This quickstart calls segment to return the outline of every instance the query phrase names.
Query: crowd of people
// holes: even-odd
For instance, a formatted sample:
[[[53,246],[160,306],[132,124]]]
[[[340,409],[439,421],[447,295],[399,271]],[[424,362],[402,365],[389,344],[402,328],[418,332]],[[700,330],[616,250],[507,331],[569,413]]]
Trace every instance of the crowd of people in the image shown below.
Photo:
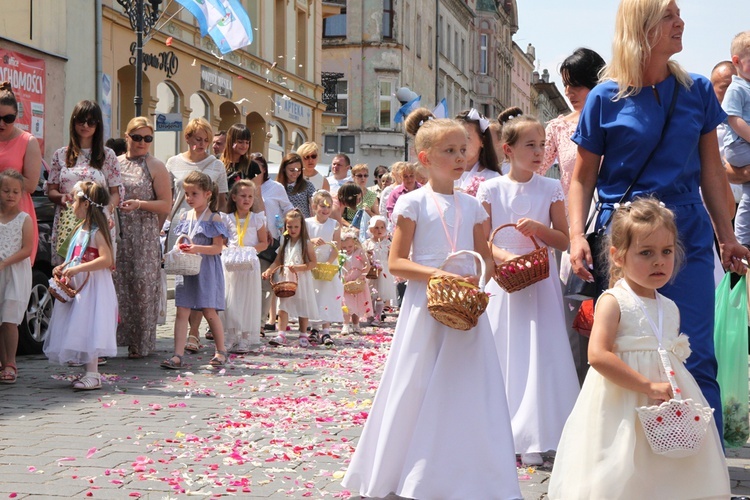
[[[56,303],[44,349],[51,362],[85,366],[73,387],[79,391],[101,388],[97,366],[126,345],[130,359],[150,355],[165,301],[167,263],[180,258],[199,262],[197,272],[175,272],[174,354],[160,364],[165,369],[183,369],[185,353],[201,350],[200,322],[205,318],[216,350],[210,365],[223,367],[230,353],[247,354],[260,345],[335,346],[332,324],[342,324],[342,334],[360,334],[364,325],[379,326],[385,307],[401,308],[377,395],[343,483],[365,497],[450,498],[521,498],[515,465],[543,465],[545,452],[556,451],[549,498],[727,498],[730,483],[722,447],[722,412],[713,342],[715,276],[725,270],[744,273],[750,245],[750,168],[750,31],[736,36],[731,45],[731,60],[717,65],[710,79],[685,71],[671,56],[681,51],[684,26],[675,0],[620,0],[611,62],[589,49],[577,49],[560,67],[572,113],[543,124],[513,107],[491,121],[472,108],[446,120],[421,107],[404,122],[419,161],[372,168],[336,154],[329,178],[316,171],[319,147],[310,141],[283,157],[276,180],[271,180],[263,154],[250,152],[250,131],[240,124],[216,135],[206,120],[193,118],[183,130],[188,149],[163,163],[148,153],[155,131],[148,118],[134,117],[127,126],[124,153],[118,156],[103,144],[101,111],[94,101],[79,102],[70,119],[70,144],[55,153],[45,191],[57,207],[52,239],[56,294],[74,289],[77,296]],[[2,86],[0,98],[0,160],[9,160],[0,176],[1,382],[16,382],[15,343],[27,296],[36,241],[28,194],[39,173],[40,151],[34,138],[12,126],[17,107],[10,88]],[[713,409],[713,422],[695,453],[679,460],[652,452],[635,409],[675,399],[678,395]],[[474,327],[463,333],[432,318],[428,305],[428,281],[450,276],[473,288],[487,280],[488,306]],[[515,292],[490,279],[496,266],[533,252],[539,244],[549,251],[549,277]],[[580,302],[564,296],[565,280],[573,276],[597,283],[598,299],[590,339],[570,327]],[[586,233],[600,229],[607,234],[603,255],[594,255]],[[734,205],[727,180],[744,185],[733,229]],[[591,272],[594,257],[609,262],[605,274]],[[560,180],[543,176],[555,161],[560,165]]]

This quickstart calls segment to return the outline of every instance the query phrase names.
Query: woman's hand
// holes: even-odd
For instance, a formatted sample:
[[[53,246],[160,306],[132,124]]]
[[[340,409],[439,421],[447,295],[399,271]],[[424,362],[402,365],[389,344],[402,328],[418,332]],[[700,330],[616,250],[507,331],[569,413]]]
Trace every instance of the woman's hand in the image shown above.
[[[584,235],[580,234],[573,236],[570,240],[570,260],[573,272],[582,279],[588,282],[593,282],[594,278],[590,271],[593,267],[593,262],[590,247]]]
[[[668,401],[673,397],[671,385],[667,382],[661,382],[657,383],[651,383],[646,393],[649,398],[650,399],[662,402]]]
[[[126,200],[121,203],[120,209],[126,212],[131,212],[140,209],[142,204],[141,200],[130,199],[132,200]]]

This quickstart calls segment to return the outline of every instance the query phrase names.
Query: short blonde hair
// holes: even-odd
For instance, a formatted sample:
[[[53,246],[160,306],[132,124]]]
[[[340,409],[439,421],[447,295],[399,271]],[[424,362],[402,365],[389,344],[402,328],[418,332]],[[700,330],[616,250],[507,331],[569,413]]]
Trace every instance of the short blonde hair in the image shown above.
[[[644,85],[643,77],[644,61],[650,60],[652,47],[650,40],[661,35],[660,30],[660,23],[671,0],[621,0],[617,14],[612,49],[612,61],[602,69],[601,81],[611,80],[618,85],[618,92],[615,97],[614,101],[638,94]],[[692,85],[692,78],[676,61],[670,60],[667,63],[670,71],[681,85],[688,88]]]
[[[731,55],[734,56],[742,57],[750,55],[750,31],[745,31],[736,35],[733,39],[731,45]]]
[[[194,118],[190,120],[185,128],[184,135],[187,139],[200,130],[204,131],[207,135],[208,142],[211,143],[213,139],[213,130],[210,124],[204,118],[200,117],[198,118]]]
[[[304,157],[314,153],[318,153],[319,151],[318,145],[314,142],[305,142],[297,148],[296,152],[300,157],[304,158]]]
[[[131,119],[128,123],[126,129],[126,134],[130,134],[135,130],[145,127],[150,128],[153,133],[154,127],[148,118],[142,116],[138,116]]]
[[[369,168],[367,164],[355,164],[351,169],[352,176],[360,172],[365,172],[369,174]]]

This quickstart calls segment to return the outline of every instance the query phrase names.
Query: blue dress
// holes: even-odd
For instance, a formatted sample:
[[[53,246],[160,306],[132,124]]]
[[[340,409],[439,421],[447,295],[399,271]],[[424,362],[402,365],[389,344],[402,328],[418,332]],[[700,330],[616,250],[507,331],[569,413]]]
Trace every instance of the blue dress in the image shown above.
[[[716,380],[717,367],[713,341],[714,311],[713,248],[713,229],[699,192],[701,167],[699,151],[699,138],[713,130],[727,118],[716,98],[709,80],[701,75],[691,74],[693,85],[688,89],[680,88],[672,119],[661,144],[632,191],[632,198],[652,193],[674,211],[680,237],[685,250],[685,262],[671,283],[659,290],[679,306],[682,331],[689,336],[693,353],[685,362],[714,411],[714,415],[721,434],[723,427],[719,386]],[[639,94],[613,102],[618,89],[614,82],[604,82],[590,92],[580,118],[578,128],[572,138],[579,146],[603,158],[596,186],[602,206],[597,223],[598,228],[611,217],[612,205],[619,200],[659,140],[677,82],[673,75],[655,86],[656,93],[645,87]]]
[[[197,310],[206,309],[214,309],[221,311],[225,309],[225,284],[223,270],[220,255],[202,255],[201,267],[199,274],[190,276],[177,276],[175,280],[175,306]],[[211,245],[214,237],[221,236],[228,239],[228,231],[226,225],[221,221],[201,221],[192,239],[194,245]],[[174,229],[174,235],[188,235],[190,231],[190,222],[183,217]]]

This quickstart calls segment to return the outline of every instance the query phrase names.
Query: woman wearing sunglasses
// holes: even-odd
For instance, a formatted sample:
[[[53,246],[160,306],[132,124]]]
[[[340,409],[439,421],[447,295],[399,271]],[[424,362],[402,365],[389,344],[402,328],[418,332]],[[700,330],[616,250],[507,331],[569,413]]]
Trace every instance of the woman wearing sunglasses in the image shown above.
[[[107,188],[110,193],[110,203],[105,212],[112,221],[114,210],[119,204],[121,180],[118,161],[113,151],[104,146],[102,112],[97,103],[89,100],[83,100],[76,105],[70,118],[69,133],[69,146],[58,149],[53,155],[47,187],[48,198],[57,205],[51,239],[53,259],[53,264],[57,265],[62,263],[67,250],[66,241],[73,233],[78,222],[72,212],[72,208],[66,208],[67,204],[73,202],[73,188],[79,181],[91,181]],[[115,240],[114,223],[111,228],[113,247]]]
[[[319,152],[318,145],[314,142],[305,142],[298,147],[296,152],[302,160],[303,164],[303,178],[313,184],[315,190],[324,189],[322,190],[330,191],[329,181],[315,169],[318,162]]]
[[[18,208],[30,215],[33,223],[34,233],[31,261],[34,262],[38,244],[38,231],[35,211],[31,195],[38,185],[42,161],[40,146],[36,138],[31,134],[22,130],[14,125],[18,114],[18,104],[10,83],[6,81],[0,84],[0,172],[11,169],[20,172],[24,178],[24,192]]]
[[[120,312],[120,322],[117,329],[117,342],[119,346],[128,346],[128,358],[135,359],[146,356],[154,350],[161,292],[160,279],[161,251],[159,237],[161,226],[160,220],[167,216],[171,207],[171,184],[169,174],[163,162],[150,155],[149,151],[154,137],[153,124],[146,117],[134,117],[127,125],[125,138],[127,149],[126,153],[118,157],[123,189],[123,201],[120,208],[120,226],[122,237],[117,249],[117,268],[114,277]]]

